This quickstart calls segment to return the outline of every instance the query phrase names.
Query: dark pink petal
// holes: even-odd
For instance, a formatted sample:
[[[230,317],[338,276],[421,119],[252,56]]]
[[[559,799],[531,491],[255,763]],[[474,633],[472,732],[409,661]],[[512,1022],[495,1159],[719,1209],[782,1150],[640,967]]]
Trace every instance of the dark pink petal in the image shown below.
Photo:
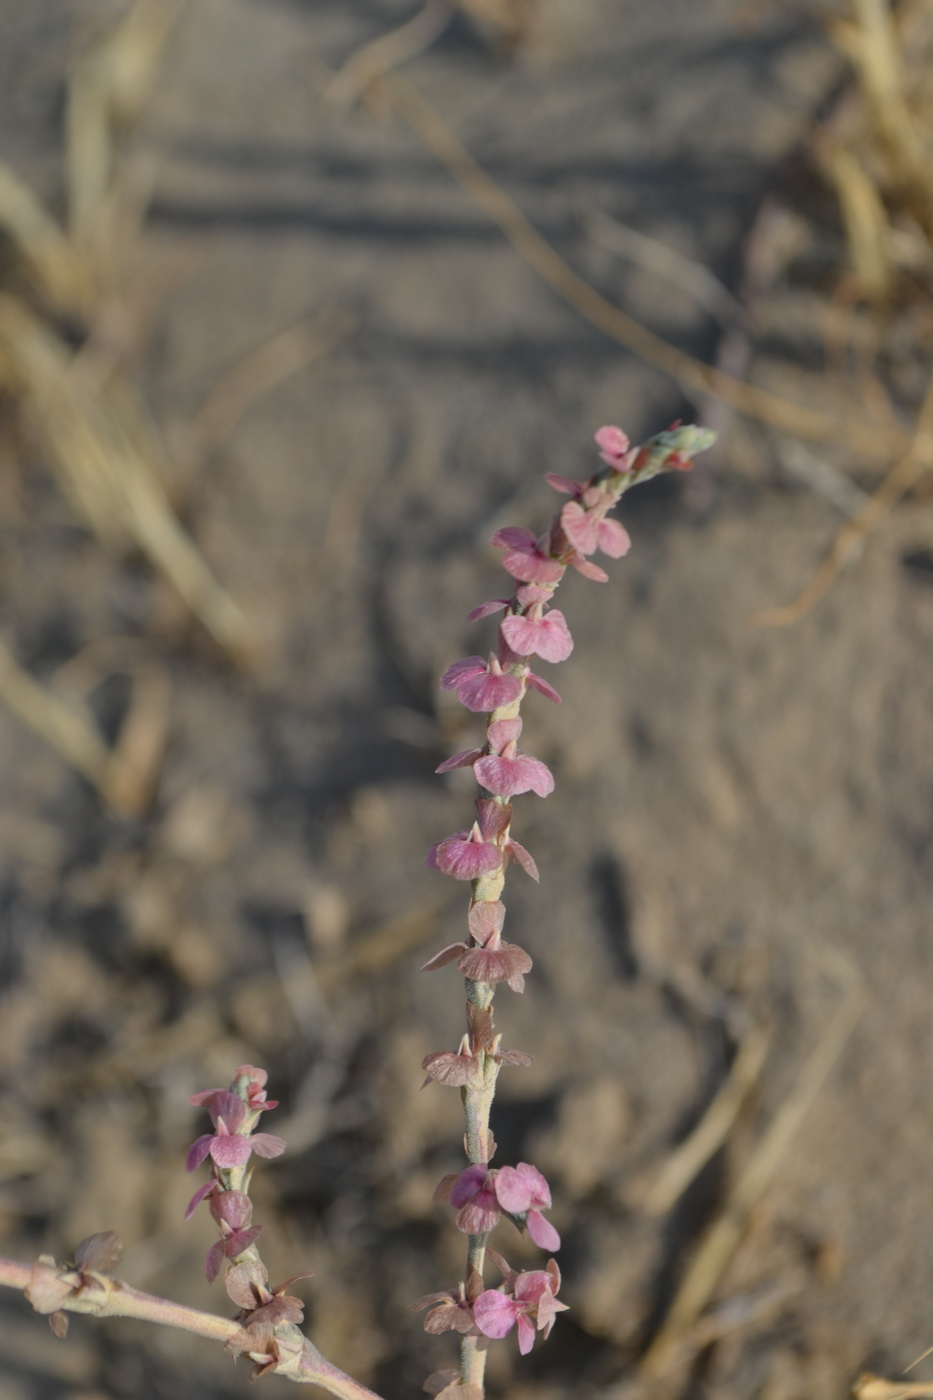
[[[507,804],[502,804],[488,798],[477,798],[475,804],[478,816],[478,824],[482,838],[486,841],[494,840],[509,826],[512,810]]]
[[[558,561],[550,558],[537,549],[525,550],[513,549],[506,551],[502,559],[503,566],[511,576],[525,583],[547,584],[559,582],[565,571],[565,566]]]
[[[543,1250],[553,1251],[560,1248],[560,1236],[554,1227],[535,1208],[528,1212],[526,1223],[530,1238]]]
[[[612,519],[603,519],[597,527],[598,548],[612,558],[623,557],[629,550],[631,546],[631,540],[628,533],[619,521]]]
[[[522,689],[522,682],[518,677],[507,675],[484,674],[473,677],[463,682],[457,689],[458,700],[469,710],[474,713],[489,712],[501,706],[510,704],[520,696]]]
[[[529,672],[526,676],[526,683],[535,689],[544,696],[557,704],[561,704],[561,698],[557,692],[546,681],[534,674]]]
[[[490,843],[472,841],[454,836],[441,841],[430,853],[426,863],[458,880],[472,880],[495,869],[501,864],[502,854],[496,846]]]
[[[480,605],[467,614],[466,620],[472,622],[480,619],[500,611],[509,606],[510,599],[494,599]]]
[[[573,480],[554,473],[546,473],[544,478],[551,487],[560,493],[575,496],[580,496],[585,488],[587,483]]]
[[[470,1235],[486,1234],[496,1227],[501,1217],[501,1211],[493,1190],[489,1187],[479,1191],[474,1198],[459,1210],[455,1222],[459,1231]]]
[[[500,934],[504,924],[506,909],[500,901],[482,901],[473,905],[468,914],[468,926],[473,937],[478,944],[485,945],[492,938]]]
[[[567,658],[573,650],[573,641],[562,612],[555,609],[540,618],[517,616],[506,617],[500,625],[500,630],[509,646],[521,656],[536,654],[550,662],[559,662]]]
[[[531,878],[538,882],[540,878],[537,865],[530,853],[518,842],[511,840],[507,843],[506,851],[523,869]]]
[[[476,1300],[473,1306],[474,1319],[482,1334],[492,1339],[501,1339],[506,1336],[520,1315],[520,1310],[512,1299],[497,1290],[486,1290]]]
[[[208,1252],[205,1263],[206,1280],[210,1283],[216,1279],[225,1256],[224,1249],[224,1240],[215,1243]]]
[[[513,652],[502,635],[500,629],[498,635],[498,643],[497,647],[498,659],[500,666],[505,669],[515,666],[523,662],[524,658]]]
[[[217,1185],[216,1181],[211,1179],[199,1188],[192,1197],[186,1208],[184,1217],[185,1221],[189,1220],[199,1204],[209,1195],[214,1191]],[[210,1137],[206,1140],[210,1143]],[[205,1156],[208,1154],[205,1149]]]
[[[554,787],[554,780],[549,770],[541,761],[525,755],[510,759],[494,755],[489,755],[477,761],[474,768],[478,783],[497,796],[510,797],[530,790],[542,797],[548,796]]]
[[[495,548],[532,549],[536,547],[536,538],[531,531],[523,527],[505,527],[495,532],[489,543]]]
[[[560,520],[564,533],[574,548],[586,555],[593,553],[597,547],[597,521],[595,516],[584,510],[578,502],[572,501],[564,505],[561,511]]]
[[[224,1240],[224,1253],[227,1258],[234,1258],[246,1251],[255,1240],[262,1232],[264,1226],[260,1225],[246,1229],[236,1231]]]
[[[186,1157],[186,1169],[189,1173],[200,1166],[209,1154],[211,1144],[214,1140],[211,1134],[200,1136],[190,1147]]]
[[[209,1149],[210,1154],[217,1165],[222,1168],[239,1167],[245,1165],[251,1153],[250,1139],[240,1135],[231,1135],[227,1136],[216,1136],[211,1139]]]
[[[471,1164],[457,1176],[450,1189],[448,1198],[451,1205],[458,1209],[472,1201],[484,1187],[490,1171],[484,1164]]]
[[[501,752],[509,742],[516,742],[522,731],[522,722],[520,718],[511,719],[494,721],[488,726],[487,735],[490,744],[496,752]]]
[[[239,1230],[248,1225],[252,1215],[252,1204],[248,1195],[241,1191],[233,1190],[229,1191],[220,1191],[211,1201],[211,1213],[215,1220],[224,1222],[234,1230]]]
[[[530,1208],[532,1200],[532,1186],[522,1173],[511,1167],[503,1167],[496,1173],[495,1188],[497,1197],[502,1207],[511,1214],[518,1215],[522,1214]]]
[[[524,1052],[513,1050],[505,1050],[497,1053],[495,1057],[499,1063],[522,1067],[529,1067],[533,1062],[533,1057]]]
[[[586,559],[581,554],[577,553],[570,558],[569,563],[579,573],[590,580],[604,583],[608,582],[609,576],[601,567]]]
[[[482,756],[483,750],[480,748],[459,752],[446,760],[436,768],[435,773],[440,774],[461,767],[472,766],[478,756]]]
[[[460,1087],[475,1082],[478,1071],[477,1061],[473,1056],[456,1054],[451,1052],[435,1052],[425,1057],[422,1066],[430,1080],[454,1087]]]
[[[268,1133],[255,1133],[247,1140],[253,1151],[259,1156],[266,1159],[271,1159],[282,1155],[286,1149],[287,1144],[281,1137]]]
[[[246,1106],[240,1096],[231,1092],[215,1095],[210,1108],[211,1117],[216,1127],[222,1118],[228,1132],[235,1133],[244,1120],[247,1112]]]
[[[434,956],[422,966],[420,970],[429,971],[438,969],[457,959],[462,952],[466,951],[467,945],[461,942],[449,945]]]
[[[516,945],[502,944],[498,949],[476,948],[468,950],[459,960],[458,969],[468,980],[491,984],[506,982],[510,984],[531,969],[532,961],[529,955]],[[523,990],[523,984],[515,990]]]
[[[472,656],[451,665],[441,677],[440,686],[441,690],[450,690],[455,689],[464,681],[487,670],[487,664],[482,657]]]
[[[525,1356],[533,1349],[535,1334],[534,1326],[526,1315],[520,1314],[517,1319],[517,1333],[520,1353]]]
[[[220,1088],[198,1092],[189,1098],[189,1103],[194,1106],[203,1107],[209,1107],[213,1102],[215,1096],[224,1094],[229,1092]]]

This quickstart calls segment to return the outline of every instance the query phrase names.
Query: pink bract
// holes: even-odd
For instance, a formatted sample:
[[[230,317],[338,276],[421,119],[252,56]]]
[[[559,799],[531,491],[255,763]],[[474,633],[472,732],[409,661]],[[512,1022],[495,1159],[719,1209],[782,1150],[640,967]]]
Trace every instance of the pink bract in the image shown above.
[[[476,1299],[473,1309],[475,1321],[483,1335],[495,1340],[504,1339],[521,1314],[521,1309],[514,1300],[497,1290],[486,1290]]]
[[[573,651],[573,641],[562,612],[554,609],[540,617],[514,615],[506,618],[500,625],[500,630],[508,644],[516,653],[522,656],[537,654],[544,660],[555,663],[565,660]]]
[[[471,833],[461,832],[440,841],[431,849],[424,864],[460,880],[472,880],[497,868],[503,857],[497,846],[478,840],[471,840]]]
[[[474,766],[477,781],[491,793],[506,798],[532,790],[543,798],[554,790],[554,779],[546,765],[538,759],[525,755],[512,757],[489,755],[478,760]]]

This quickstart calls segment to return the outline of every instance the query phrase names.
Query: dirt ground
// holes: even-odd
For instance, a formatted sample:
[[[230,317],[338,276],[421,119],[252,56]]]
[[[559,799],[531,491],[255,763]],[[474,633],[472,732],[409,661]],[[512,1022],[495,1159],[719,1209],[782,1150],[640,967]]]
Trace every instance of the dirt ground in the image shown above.
[[[403,0],[189,0],[140,135],[159,159],[144,248],[165,284],[134,371],[170,451],[178,509],[219,578],[262,633],[262,662],[251,676],[229,664],[140,554],[100,544],[59,491],[33,432],[6,404],[0,493],[0,632],[24,668],[62,693],[80,683],[106,737],[119,731],[139,666],[169,685],[169,740],[150,811],[134,821],[108,816],[92,789],[14,717],[1,710],[0,1249],[26,1261],[111,1227],[127,1242],[119,1274],[140,1287],[223,1312],[227,1300],[202,1277],[211,1221],[184,1222],[186,1145],[204,1126],[186,1100],[246,1060],[269,1067],[288,1155],[256,1172],[254,1195],[272,1276],[308,1269],[309,1333],[327,1356],[391,1400],[417,1396],[427,1373],[454,1363],[452,1338],[427,1338],[406,1303],[459,1278],[463,1241],[430,1192],[459,1162],[460,1106],[452,1090],[420,1089],[422,1056],[459,1040],[462,998],[455,970],[419,975],[426,954],[461,936],[464,894],[422,864],[430,843],[464,824],[471,784],[433,769],[479,731],[436,686],[446,665],[491,643],[494,623],[465,624],[465,611],[500,589],[489,534],[503,523],[543,526],[552,506],[543,471],[582,477],[594,468],[592,430],[611,421],[638,437],[707,411],[557,301],[399,119],[323,108],[320,73],[414,12]],[[499,992],[497,1025],[535,1064],[504,1072],[494,1119],[500,1164],[533,1159],[552,1180],[569,1312],[527,1360],[509,1339],[490,1354],[491,1400],[609,1400],[634,1393],[634,1365],[662,1321],[694,1251],[842,1003],[846,975],[864,979],[867,1008],[781,1163],[714,1298],[745,1318],[693,1350],[675,1392],[727,1400],[834,1400],[866,1368],[894,1375],[933,1340],[933,1262],[929,899],[933,849],[933,504],[914,501],[893,516],[817,609],[785,631],[749,628],[749,613],[795,596],[843,518],[781,468],[781,443],[760,425],[734,420],[711,468],[634,492],[622,513],[635,545],[603,588],[571,576],[562,597],[577,649],[557,677],[564,705],[528,702],[525,743],[555,771],[555,795],[517,801],[516,832],[542,866],[541,888],[511,874],[509,931],[536,959],[524,997]],[[692,298],[599,245],[588,221],[594,206],[704,264],[739,295],[760,210],[810,200],[818,236],[788,212],[750,373],[785,392],[821,366],[820,314],[843,243],[831,201],[801,169],[806,133],[844,75],[806,15],[723,0],[550,0],[525,51],[511,57],[461,18],[406,73],[553,245],[605,295],[689,352],[713,361],[722,332]],[[199,1339],[77,1318],[63,1343],[13,1294],[0,1299],[0,1400],[133,1400],[245,1394],[247,1374]],[[6,0],[0,6],[1,155],[60,214],[63,82],[73,53],[118,4]],[[176,447],[213,385],[241,357],[301,317],[319,312],[341,327],[334,348],[250,404],[228,439],[193,469]],[[763,1075],[731,1134],[678,1204],[660,1218],[639,1209],[638,1190],[703,1115],[750,1026],[773,1028]],[[504,1224],[497,1245],[516,1264],[540,1257]],[[904,414],[921,396],[908,354],[901,369]]]

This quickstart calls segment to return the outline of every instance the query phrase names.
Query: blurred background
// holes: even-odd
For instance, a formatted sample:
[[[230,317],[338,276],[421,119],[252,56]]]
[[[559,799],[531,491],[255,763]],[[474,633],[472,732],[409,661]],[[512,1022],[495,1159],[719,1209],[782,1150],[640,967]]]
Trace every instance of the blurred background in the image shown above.
[[[554,769],[556,794],[516,802],[515,832],[541,865],[541,888],[510,872],[508,932],[536,961],[523,998],[500,990],[497,1025],[535,1064],[503,1072],[494,1118],[500,1165],[533,1159],[552,1181],[569,1313],[527,1360],[511,1340],[490,1351],[491,1400],[609,1400],[651,1395],[833,1400],[865,1369],[895,1375],[932,1341],[930,905],[933,854],[933,526],[923,405],[933,357],[932,5],[715,0],[460,0],[5,0],[0,6],[0,1250],[25,1261],[45,1250],[67,1260],[85,1234],[114,1228],[127,1244],[120,1276],[201,1308],[229,1309],[202,1269],[214,1229],[206,1211],[184,1224],[186,1146],[205,1126],[187,1099],[247,1061],[268,1067],[287,1156],[258,1170],[253,1193],[272,1279],[305,1269],[310,1334],[327,1356],[391,1400],[416,1396],[427,1373],[455,1363],[454,1339],[426,1337],[407,1302],[459,1279],[464,1241],[430,1193],[461,1161],[459,1096],[421,1081],[421,1058],[460,1039],[463,995],[455,968],[420,976],[420,963],[463,932],[465,892],[423,866],[424,852],[470,813],[471,775],[433,769],[480,730],[436,684],[446,665],[493,642],[494,620],[467,626],[466,610],[502,589],[489,535],[505,523],[544,528],[554,504],[541,473],[585,477],[597,465],[590,434],[606,421],[642,438],[680,417],[717,426],[722,441],[689,475],[661,479],[624,500],[633,549],[604,587],[571,576],[561,596],[577,648],[555,679],[564,704],[527,703],[526,746]],[[76,1317],[64,1342],[12,1292],[0,1299],[0,1400],[137,1400],[245,1394],[248,1374],[203,1340]],[[733,410],[698,362],[757,386]],[[519,1267],[541,1257],[505,1223],[492,1243]]]

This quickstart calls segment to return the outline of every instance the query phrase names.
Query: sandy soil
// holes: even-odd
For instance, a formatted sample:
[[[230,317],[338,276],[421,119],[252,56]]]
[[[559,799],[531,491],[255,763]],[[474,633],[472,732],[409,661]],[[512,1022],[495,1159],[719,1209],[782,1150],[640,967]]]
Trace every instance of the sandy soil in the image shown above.
[[[292,1150],[256,1175],[257,1213],[273,1275],[307,1268],[310,1333],[327,1355],[392,1400],[416,1395],[427,1372],[453,1363],[453,1342],[426,1337],[405,1303],[458,1277],[462,1239],[429,1197],[439,1175],[458,1167],[459,1105],[450,1090],[419,1090],[421,1057],[460,1038],[461,994],[454,969],[419,977],[424,954],[460,936],[463,896],[422,865],[429,844],[463,823],[470,785],[432,770],[476,731],[436,688],[443,667],[490,641],[493,624],[466,625],[466,610],[499,589],[488,535],[502,523],[543,524],[552,505],[541,472],[588,473],[595,427],[618,421],[636,438],[696,411],[672,386],[558,303],[399,121],[321,109],[316,62],[331,67],[413,10],[394,0],[190,0],[142,133],[161,158],[145,246],[150,265],[172,271],[137,373],[171,449],[222,372],[276,331],[321,310],[348,318],[340,345],[251,405],[224,446],[171,482],[185,519],[220,578],[262,629],[263,665],[246,679],[222,658],[138,555],[100,547],[58,491],[29,432],[6,430],[0,508],[2,635],[37,679],[62,686],[82,656],[90,705],[111,737],[129,704],[125,671],[143,659],[170,680],[170,741],[150,814],[122,823],[36,738],[0,711],[3,812],[0,1225],[6,1255],[68,1254],[84,1234],[113,1227],[128,1244],[121,1275],[142,1287],[220,1310],[226,1301],[201,1275],[211,1222],[183,1223],[185,1146],[201,1127],[186,1098],[246,1059],[269,1066],[282,1107],[270,1123]],[[933,1241],[926,1177],[933,1144],[924,1068],[932,1054],[927,919],[933,828],[931,505],[914,503],[889,522],[819,608],[787,632],[749,629],[748,613],[795,595],[840,523],[834,507],[782,474],[764,430],[736,422],[710,476],[645,488],[623,511],[635,545],[604,588],[571,577],[562,600],[577,646],[558,678],[564,704],[528,703],[526,745],[554,768],[556,794],[520,800],[516,827],[543,869],[541,889],[514,874],[507,895],[511,932],[536,960],[524,998],[500,993],[498,1024],[536,1063],[505,1075],[494,1122],[503,1164],[532,1157],[552,1179],[570,1312],[527,1361],[510,1341],[491,1354],[490,1396],[519,1400],[621,1395],[696,1246],[840,1004],[838,954],[865,979],[868,1007],[761,1203],[715,1299],[747,1303],[752,1320],[701,1352],[679,1389],[725,1397],[832,1400],[866,1367],[894,1372],[930,1342]],[[733,3],[546,4],[531,52],[512,62],[462,20],[408,70],[419,89],[554,245],[605,294],[686,349],[713,358],[720,331],[693,300],[597,246],[585,223],[593,204],[699,260],[739,290],[745,240],[768,193],[793,185],[796,154],[840,70],[803,21]],[[0,1308],[0,1400],[233,1396],[247,1381],[204,1342],[78,1319],[62,1344],[14,1297]],[[36,0],[0,6],[0,122],[5,157],[60,211],[62,77],[83,25],[116,7]],[[637,1209],[637,1190],[704,1113],[750,1024],[774,1027],[763,1079],[730,1138],[673,1211],[658,1220]],[[820,362],[815,276],[803,277],[792,240],[775,268],[757,374],[765,383]],[[499,1246],[516,1263],[539,1257],[503,1224]],[[831,212],[823,217],[831,260],[840,254]]]

